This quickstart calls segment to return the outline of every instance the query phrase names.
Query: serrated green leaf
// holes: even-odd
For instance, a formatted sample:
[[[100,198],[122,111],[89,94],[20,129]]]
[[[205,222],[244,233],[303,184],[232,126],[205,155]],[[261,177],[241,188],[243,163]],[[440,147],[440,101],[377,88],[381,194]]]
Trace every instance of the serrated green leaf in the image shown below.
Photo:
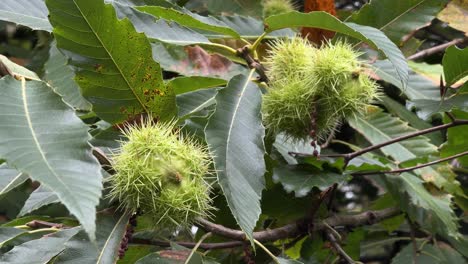
[[[374,145],[387,141],[400,136],[418,131],[411,127],[405,122],[384,112],[378,108],[372,108],[373,110],[365,116],[355,116],[348,119],[349,124]],[[424,157],[437,152],[437,147],[431,144],[426,136],[418,136],[386,146],[380,149],[383,153],[391,157],[400,164],[406,161]],[[460,184],[455,180],[440,173],[431,167],[425,167],[414,171],[416,173],[422,177],[425,181],[434,183],[438,187],[446,190],[452,193],[461,193]]]
[[[458,154],[463,152],[468,151],[468,144],[466,134],[466,126],[459,126],[455,127],[447,129],[447,141],[442,147],[440,153],[441,157],[447,157]],[[468,119],[468,113],[460,111],[454,111],[455,116],[460,119]],[[464,156],[457,159],[461,165],[468,168],[468,156]]]
[[[18,81],[10,77],[0,79],[0,156],[6,159],[8,164],[29,175],[32,179],[37,180],[55,192],[70,212],[77,217],[91,238],[94,238],[95,224],[95,207],[98,203],[101,195],[102,183],[102,176],[99,163],[91,154],[91,148],[88,142],[90,138],[87,127],[50,87],[43,82],[33,81]]]
[[[450,86],[459,80],[465,78],[468,74],[468,48],[460,49],[455,46],[451,46],[446,49],[443,59],[442,63],[444,68],[444,74],[445,78],[446,86]]]
[[[384,175],[386,184],[394,199],[396,199],[403,211],[407,212],[410,218],[414,221],[418,222],[421,226],[430,230],[433,230],[441,235],[446,234],[453,237],[459,237],[457,219],[453,210],[451,207],[451,199],[449,195],[445,195],[437,196],[433,195],[426,190],[424,186],[424,181],[410,173],[403,173],[399,175]]]
[[[26,26],[36,30],[52,31],[52,27],[47,19],[48,12],[43,0],[3,0],[0,6],[0,20],[7,21]]]
[[[105,211],[97,215],[97,220],[96,245],[90,242],[87,238],[86,233],[81,231],[75,235],[64,244],[64,249],[57,257],[56,263],[65,263],[70,264],[74,263],[78,264],[87,263],[104,264],[117,262],[118,256],[118,251],[123,238],[125,234],[127,225],[129,220],[130,215],[112,211]]]
[[[320,171],[309,166],[297,165],[288,165],[286,166],[281,166],[274,169],[273,176],[273,180],[282,184],[284,189],[288,192],[294,192],[296,197],[304,197],[315,187],[321,190],[325,189],[336,183],[340,183],[347,180],[347,176],[331,172],[324,171]]]
[[[90,111],[92,106],[89,102],[84,99],[80,92],[80,89],[74,80],[75,75],[73,71],[67,64],[67,60],[63,54],[58,50],[55,43],[53,43],[50,48],[48,61],[44,64],[45,75],[44,73],[43,79],[53,88],[55,92],[62,96],[63,100],[67,103],[74,108],[79,110]]]
[[[177,22],[178,23],[183,26],[209,31],[216,32],[221,34],[225,34],[235,38],[240,38],[240,35],[235,31],[222,22],[213,17],[206,17],[195,14],[185,9],[180,10],[176,10],[172,8],[167,8],[156,6],[141,6],[136,8],[138,10],[152,15],[156,17]]]
[[[384,105],[390,113],[399,117],[404,120],[408,121],[411,126],[415,128],[420,130],[425,129],[432,127],[429,123],[422,120],[416,115],[412,112],[408,110],[402,105],[388,96],[383,96],[379,98]],[[435,131],[437,132],[426,134],[426,135],[431,141],[434,145],[438,146],[443,143],[442,135],[439,131]]]
[[[156,20],[154,16],[143,12],[136,9],[131,6],[118,2],[114,2],[113,5],[115,8],[119,19],[129,18],[137,32],[143,32],[148,38],[155,39],[160,41],[177,45],[207,44],[211,42],[203,35],[185,27],[181,26],[177,23],[160,19]]]
[[[373,108],[372,112],[367,113],[366,116],[354,116],[348,119],[351,126],[363,135],[373,144],[378,144],[409,133],[416,132],[417,130],[411,127],[405,122],[384,112],[378,108]],[[437,147],[431,144],[427,138],[423,136],[418,136],[399,142],[381,148],[382,152],[400,162],[413,159],[422,156],[437,152]]]
[[[409,76],[408,83],[406,87],[402,86],[400,80],[395,77],[396,73],[391,63],[387,60],[377,60],[373,65],[376,71],[376,74],[385,81],[391,83],[397,87],[411,100],[421,99],[434,100],[440,99],[440,90],[438,86],[428,79],[422,76],[411,71]]]
[[[313,27],[325,29],[338,32],[358,39],[367,43],[385,55],[391,63],[403,87],[405,87],[408,81],[408,74],[409,68],[403,55],[396,45],[392,42],[380,31],[374,28],[353,23],[343,22],[339,20],[335,17],[325,12],[318,12],[302,13],[294,11],[288,13],[272,16],[265,19],[266,28],[267,32],[289,27]]]
[[[43,186],[41,186],[35,190],[31,194],[30,196],[23,207],[18,215],[19,216],[23,216],[30,213],[35,210],[47,205],[60,202],[60,201],[56,194],[47,188]]]
[[[391,264],[407,264],[409,261],[414,259],[416,263],[433,264],[465,264],[467,260],[452,248],[447,245],[438,246],[430,244],[425,244],[417,243],[418,252],[414,252],[414,246],[411,242],[403,248],[392,260]]]
[[[18,170],[10,168],[6,163],[2,163],[4,164],[0,164],[0,196],[7,193],[15,188],[19,186],[26,181],[29,177],[24,173],[18,171]]]
[[[57,40],[57,45],[71,60],[71,64],[76,67],[76,81],[81,88],[83,96],[93,105],[93,109],[99,117],[111,123],[120,122],[131,116],[145,112],[164,119],[171,119],[175,114],[175,94],[165,86],[162,78],[162,74],[159,64],[153,61],[150,44],[144,34],[137,33],[128,19],[118,20],[113,6],[104,4],[102,0],[46,0],[50,13],[50,20],[54,28],[54,35]]]
[[[378,1],[372,1],[363,6],[359,11],[355,13],[348,19],[345,21],[378,28],[383,32],[394,42],[398,44],[401,40],[402,37],[419,28],[424,26],[434,19],[438,12],[447,4],[448,0],[380,0]]]
[[[261,212],[260,204],[261,194],[265,184],[264,175],[266,168],[264,158],[265,153],[263,140],[265,133],[262,123],[260,110],[262,93],[259,88],[251,82],[254,73],[252,70],[249,75],[239,75],[231,79],[226,88],[219,91],[216,97],[216,110],[210,118],[205,130],[206,140],[210,150],[214,157],[214,165],[218,175],[218,181],[225,195],[231,211],[237,222],[249,239],[252,239],[252,233]]]
[[[57,233],[24,243],[20,245],[16,246],[11,250],[0,257],[0,262],[7,264],[22,264],[26,263],[31,264],[36,264],[47,263],[64,249],[64,245],[66,241],[67,241],[80,230],[79,226],[74,228],[58,231]]]

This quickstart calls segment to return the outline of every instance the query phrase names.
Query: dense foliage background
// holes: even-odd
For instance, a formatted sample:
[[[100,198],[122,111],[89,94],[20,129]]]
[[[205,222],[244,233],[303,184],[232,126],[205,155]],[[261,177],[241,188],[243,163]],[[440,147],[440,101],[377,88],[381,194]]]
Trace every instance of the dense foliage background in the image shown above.
[[[257,0],[1,0],[0,6],[0,147],[0,263],[355,263],[466,263],[468,256],[467,218],[468,206],[468,142],[466,131],[468,123],[468,51],[465,47],[468,7],[464,0],[448,0],[294,1],[296,11],[263,17],[263,1]],[[334,137],[320,148],[320,157],[313,156],[310,142],[293,142],[279,135],[275,138],[264,128],[260,111],[263,93],[267,92],[268,71],[261,65],[270,43],[279,38],[291,38],[301,33],[318,47],[324,42],[345,39],[362,53],[361,59],[372,68],[366,73],[380,84],[382,96],[364,115],[350,117],[338,127]],[[177,119],[182,131],[193,135],[213,153],[217,179],[212,196],[215,208],[212,219],[198,219],[192,229],[167,230],[156,227],[149,217],[118,210],[118,203],[109,201],[106,178],[113,176],[112,158],[124,138],[119,128],[133,124],[149,114],[162,120]]]

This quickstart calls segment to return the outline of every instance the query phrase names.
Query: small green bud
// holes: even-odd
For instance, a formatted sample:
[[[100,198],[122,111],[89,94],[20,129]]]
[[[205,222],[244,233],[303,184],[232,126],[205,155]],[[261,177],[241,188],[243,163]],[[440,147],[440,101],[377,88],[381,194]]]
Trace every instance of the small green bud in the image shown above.
[[[113,200],[118,200],[121,207],[130,212],[134,212],[139,209],[143,214],[153,217],[159,227],[174,228],[178,226],[186,226],[192,223],[196,216],[207,216],[211,208],[210,186],[205,180],[205,176],[210,174],[211,159],[206,148],[196,144],[194,140],[189,137],[185,137],[177,131],[174,122],[154,124],[150,121],[144,121],[141,125],[128,127],[123,132],[129,140],[121,144],[120,152],[113,156],[113,166],[117,173],[109,179],[111,185],[110,196]]]
[[[262,4],[263,4],[263,17],[266,18],[270,16],[275,15],[281,14],[293,11],[295,10],[295,7],[293,3],[289,0],[264,0]]]

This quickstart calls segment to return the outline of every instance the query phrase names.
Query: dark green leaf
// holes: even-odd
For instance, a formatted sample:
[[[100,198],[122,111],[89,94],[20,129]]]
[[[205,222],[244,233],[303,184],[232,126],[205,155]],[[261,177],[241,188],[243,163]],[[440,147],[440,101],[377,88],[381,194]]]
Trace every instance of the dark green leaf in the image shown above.
[[[447,130],[447,142],[442,146],[441,153],[441,157],[447,157],[458,154],[463,152],[468,151],[468,140],[466,136],[466,126],[460,126],[456,127],[452,127]],[[462,119],[468,119],[468,112],[454,111],[455,117]],[[463,157],[457,158],[463,167],[468,167],[468,155]]]
[[[60,201],[56,194],[47,188],[43,186],[41,186],[35,190],[30,196],[21,210],[18,216],[23,216],[30,213],[35,210],[47,205],[60,202]]]
[[[136,9],[152,15],[156,17],[176,22],[183,26],[209,31],[215,32],[228,35],[235,38],[240,38],[240,35],[235,31],[222,22],[213,17],[206,17],[195,14],[185,9],[180,10],[182,11],[175,10],[171,8],[167,8],[156,6],[143,6],[135,8]]]
[[[249,39],[254,39],[258,37],[264,33],[264,23],[261,21],[254,18],[236,15],[230,16],[220,16],[217,18],[230,27],[235,30],[240,34],[242,38]],[[268,34],[265,38],[284,37],[293,37],[296,33],[292,30],[288,28],[280,30],[276,30]],[[213,35],[205,35],[212,38],[219,38],[223,36],[211,34]]]
[[[429,244],[425,244],[423,245],[420,243],[417,244],[418,252],[414,252],[414,247],[412,243],[410,243],[401,250],[392,260],[391,264],[407,264],[410,260],[415,259],[416,263],[433,264],[462,264],[466,263],[466,259],[457,252],[452,248],[447,245],[442,245],[438,246]]]
[[[177,104],[179,111],[179,118],[183,118],[200,111],[211,105],[215,104],[215,97],[217,93],[217,89],[204,89],[191,92],[178,95],[176,99],[177,100]]]
[[[225,0],[221,1],[217,0],[192,0],[187,3],[186,7],[191,10],[194,9],[198,11],[207,11],[213,14],[238,14],[252,16],[260,16],[262,12],[262,8],[261,1],[253,0]]]
[[[52,31],[52,27],[47,19],[48,12],[43,0],[3,0],[0,6],[0,20],[8,21],[29,27],[33,29],[38,30]]]
[[[239,75],[230,80],[226,88],[219,91],[216,97],[216,110],[210,118],[205,130],[206,140],[214,157],[214,163],[218,176],[219,183],[223,190],[232,213],[238,224],[251,240],[253,230],[261,212],[260,204],[261,194],[265,184],[264,179],[265,168],[263,139],[265,131],[261,119],[260,107],[261,103],[261,91],[251,80],[253,76],[253,71],[248,75]]]
[[[462,79],[468,75],[468,48],[460,49],[455,46],[451,46],[446,49],[443,59],[444,74],[445,78],[446,86],[450,86],[459,80]]]
[[[128,19],[118,20],[114,8],[110,5],[105,5],[102,1],[90,0],[46,0],[50,13],[50,20],[54,28],[54,34],[59,48],[67,51],[66,55],[71,58],[71,64],[76,67],[76,80],[82,90],[83,95],[93,106],[93,110],[103,119],[112,123],[121,122],[131,116],[145,112],[164,119],[171,119],[176,112],[174,92],[165,87],[160,67],[151,57],[152,53],[150,45],[144,34],[137,33]]]
[[[411,126],[415,128],[420,130],[425,129],[432,127],[429,123],[422,120],[418,117],[412,112],[408,110],[402,105],[396,101],[387,96],[382,96],[384,97],[380,97],[381,102],[382,102],[389,112],[399,117],[403,120],[408,121]],[[443,143],[442,135],[438,130],[437,132],[426,134],[426,137],[428,137],[434,145],[438,146]]]
[[[457,219],[451,206],[451,200],[450,195],[446,195],[434,196],[425,189],[423,181],[412,174],[408,173],[403,173],[399,175],[386,175],[385,179],[388,188],[392,195],[398,202],[403,211],[407,212],[410,218],[418,223],[424,228],[429,230],[433,230],[442,235],[447,234],[448,236],[459,237]]]
[[[44,66],[45,73],[43,79],[53,88],[55,92],[62,96],[63,100],[75,109],[89,111],[91,110],[91,104],[83,98],[81,94],[80,89],[74,80],[75,75],[73,71],[67,65],[67,60],[64,55],[61,54],[54,42],[51,46],[48,60]]]
[[[124,236],[129,219],[129,215],[108,210],[100,213],[97,216],[96,244],[91,243],[87,238],[86,233],[81,231],[75,235],[64,244],[64,249],[57,257],[57,263],[77,264],[88,263],[104,264],[111,263],[115,263],[118,258],[118,251],[122,240]]]
[[[89,138],[88,129],[68,106],[64,104],[60,97],[51,90],[45,83],[36,81],[18,81],[10,77],[0,79],[0,133],[0,155],[6,159],[8,164],[29,175],[32,179],[37,180],[55,192],[68,210],[80,220],[88,234],[93,238],[95,229],[95,207],[98,203],[101,195],[102,183],[102,176],[99,163],[91,154],[91,148],[88,142]]]
[[[12,227],[0,227],[0,248],[7,242],[27,232],[26,230]]]
[[[309,166],[297,165],[289,165],[287,166],[281,166],[274,169],[273,180],[282,184],[284,189],[288,192],[294,192],[297,197],[301,197],[305,196],[315,187],[323,190],[329,187],[335,183],[340,183],[347,180],[347,177],[333,172],[320,171],[316,169]]]
[[[7,193],[15,188],[19,186],[26,181],[29,177],[24,173],[22,173],[15,169],[9,168],[6,163],[2,163],[4,164],[0,164],[0,196]]]
[[[217,87],[224,86],[227,82],[223,79],[209,77],[197,76],[193,76],[191,77],[179,77],[172,79],[167,82],[167,86],[172,88],[176,95],[195,91],[201,89]]]
[[[45,236],[39,239],[33,240],[14,247],[13,249],[6,253],[0,258],[0,262],[7,264],[22,264],[26,263],[31,264],[38,264],[47,263],[54,257],[62,251],[65,247],[65,243],[81,229],[77,227],[75,228],[67,229],[59,231],[54,234],[49,236]]]
[[[421,99],[434,100],[440,99],[440,90],[438,86],[428,79],[422,76],[411,71],[409,76],[408,83],[406,87],[402,86],[400,80],[396,77],[397,75],[394,68],[391,63],[387,60],[377,60],[373,65],[376,70],[376,74],[385,81],[391,83],[397,87],[411,100]]]
[[[408,74],[409,68],[403,55],[396,45],[392,42],[380,31],[374,28],[351,23],[346,23],[342,22],[335,17],[325,12],[319,12],[301,13],[296,11],[288,13],[272,16],[265,19],[266,28],[268,32],[289,27],[313,27],[325,29],[338,32],[356,38],[369,44],[374,48],[385,55],[392,64],[395,71],[403,87],[405,87],[408,81]]]
[[[385,113],[380,109],[375,107],[369,109],[374,109],[365,116],[358,116],[348,119],[350,125],[360,133],[374,145],[396,138],[400,136],[416,132],[417,130],[409,126],[405,122],[398,118],[393,117],[389,114]],[[386,146],[380,149],[383,153],[391,157],[399,163],[419,158],[436,153],[437,147],[431,144],[428,138],[421,136],[415,137]],[[425,167],[414,171],[428,182],[432,182],[439,188],[452,192],[461,192],[459,184],[454,178],[447,177],[431,167]]]
[[[117,14],[120,19],[129,18],[136,30],[136,31],[145,33],[148,38],[156,39],[160,41],[177,45],[188,45],[204,43],[209,45],[210,41],[206,37],[190,29],[181,26],[174,22],[169,22],[163,19],[156,20],[154,16],[137,10],[128,5],[122,4],[114,1],[113,6],[115,7]]]
[[[417,130],[407,125],[407,123],[384,112],[378,108],[370,108],[369,112],[364,116],[355,116],[348,119],[351,126],[363,135],[373,144],[378,144],[392,139],[397,137],[417,131]],[[423,136],[418,136],[381,148],[382,152],[400,162],[413,159],[422,156],[437,152],[437,149],[434,145],[430,144],[428,139]]]
[[[402,37],[419,28],[424,26],[432,21],[440,10],[447,4],[448,0],[381,0],[377,1],[372,1],[364,6],[357,12],[352,15],[347,21],[363,25],[370,26],[377,28],[384,32],[392,41],[398,44],[401,41]]]

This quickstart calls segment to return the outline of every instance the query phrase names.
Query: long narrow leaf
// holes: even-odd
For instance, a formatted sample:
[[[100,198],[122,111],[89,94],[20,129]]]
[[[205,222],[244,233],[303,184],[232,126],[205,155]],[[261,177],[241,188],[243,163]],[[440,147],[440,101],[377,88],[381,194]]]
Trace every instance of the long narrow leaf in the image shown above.
[[[35,81],[18,81],[10,77],[0,79],[0,156],[7,160],[8,164],[27,174],[33,179],[38,181],[56,193],[61,201],[73,215],[77,217],[91,238],[94,238],[96,206],[101,195],[102,183],[102,176],[99,163],[93,156],[88,141],[90,137],[87,127],[50,87],[43,82]]]
[[[242,229],[251,240],[252,233],[261,212],[260,204],[261,194],[264,187],[264,174],[266,170],[264,158],[264,128],[261,121],[260,107],[261,103],[261,90],[251,82],[253,71],[248,75],[240,75],[233,77],[225,88],[218,92],[216,99],[217,106],[206,127],[205,132],[210,151],[213,152],[215,168],[218,174],[218,179],[233,215]]]

